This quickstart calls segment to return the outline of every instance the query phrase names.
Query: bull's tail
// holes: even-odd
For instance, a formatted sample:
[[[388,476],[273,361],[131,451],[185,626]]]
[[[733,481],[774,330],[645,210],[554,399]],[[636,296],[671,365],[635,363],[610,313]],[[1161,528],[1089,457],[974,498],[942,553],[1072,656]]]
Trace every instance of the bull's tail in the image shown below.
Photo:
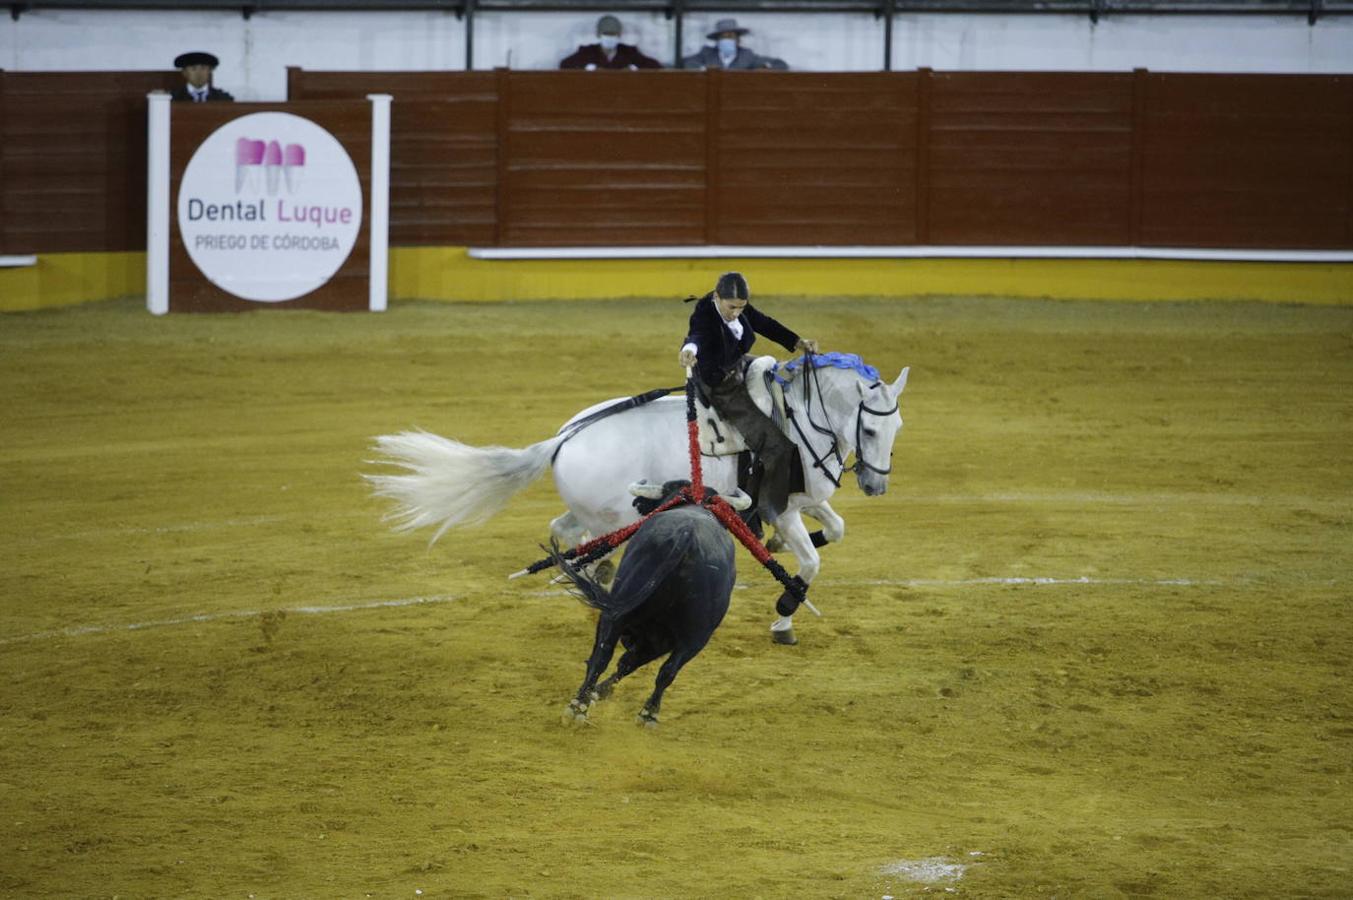
[[[406,531],[437,524],[438,528],[430,541],[434,542],[451,527],[481,524],[502,510],[514,495],[539,478],[549,466],[556,449],[572,432],[565,433],[521,449],[494,446],[476,447],[423,431],[410,431],[376,437],[375,448],[385,457],[375,462],[397,465],[407,470],[405,474],[363,476],[373,487],[374,494],[396,501],[386,518],[394,521],[396,530]]]
[[[557,541],[552,540],[548,552],[558,568],[572,583],[576,589],[575,594],[585,604],[598,610],[607,611],[612,607],[611,595],[594,579],[586,573],[576,568],[562,556]]]

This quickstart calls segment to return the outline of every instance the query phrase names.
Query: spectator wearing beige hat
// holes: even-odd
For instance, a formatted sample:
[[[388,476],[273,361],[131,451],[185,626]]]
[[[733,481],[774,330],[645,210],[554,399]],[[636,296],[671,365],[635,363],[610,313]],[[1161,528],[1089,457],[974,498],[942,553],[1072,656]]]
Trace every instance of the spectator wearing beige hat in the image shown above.
[[[660,63],[639,51],[636,45],[621,43],[622,25],[614,15],[604,15],[597,22],[598,43],[579,46],[578,50],[561,61],[560,69],[602,69],[653,69],[662,68]]]
[[[749,29],[738,26],[736,19],[729,18],[718,20],[707,38],[715,42],[713,46],[705,46],[700,52],[683,58],[683,67],[689,69],[757,70],[764,69],[785,70],[789,68],[783,60],[760,55],[740,45],[741,36],[750,33]]]

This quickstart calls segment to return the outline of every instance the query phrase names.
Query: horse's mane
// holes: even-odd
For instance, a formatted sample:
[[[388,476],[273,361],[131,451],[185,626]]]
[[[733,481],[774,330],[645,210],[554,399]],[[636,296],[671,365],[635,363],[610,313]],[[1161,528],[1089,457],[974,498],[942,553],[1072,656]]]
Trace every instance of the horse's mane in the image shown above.
[[[813,367],[844,369],[856,372],[861,378],[874,382],[881,381],[878,370],[864,362],[858,355],[849,353],[832,352],[817,354],[805,354],[801,357],[778,364],[773,371],[773,376],[782,386],[787,385],[796,377],[800,370],[806,370],[810,361]]]

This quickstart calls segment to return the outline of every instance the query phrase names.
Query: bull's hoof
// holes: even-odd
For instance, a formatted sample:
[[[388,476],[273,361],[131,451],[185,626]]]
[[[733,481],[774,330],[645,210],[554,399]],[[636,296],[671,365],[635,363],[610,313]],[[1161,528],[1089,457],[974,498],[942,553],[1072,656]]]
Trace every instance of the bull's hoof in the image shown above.
[[[653,729],[657,728],[659,723],[658,716],[647,708],[643,708],[636,716],[636,723],[647,728]]]
[[[786,549],[787,545],[780,535],[778,531],[769,539],[765,543],[766,550],[772,553],[778,553]]]
[[[775,644],[790,646],[797,645],[799,642],[792,628],[787,629],[771,631],[771,640]]]

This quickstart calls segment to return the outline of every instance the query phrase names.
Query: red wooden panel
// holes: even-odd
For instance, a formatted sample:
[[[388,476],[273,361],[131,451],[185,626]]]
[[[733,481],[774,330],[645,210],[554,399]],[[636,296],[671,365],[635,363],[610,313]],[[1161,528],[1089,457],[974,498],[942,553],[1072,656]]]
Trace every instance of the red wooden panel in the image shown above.
[[[508,163],[500,169],[501,242],[512,244],[593,244],[694,243],[704,239],[705,80],[688,72],[611,72],[511,73],[507,75],[511,98],[503,125]]]
[[[1132,75],[1123,73],[938,73],[933,76],[929,113],[928,224],[931,244],[1123,244],[1131,242]]]
[[[665,222],[655,225],[639,225],[629,224],[618,226],[608,223],[598,225],[583,219],[562,226],[549,223],[510,224],[503,243],[516,246],[649,246],[696,245],[704,242],[704,227],[702,216],[697,223]]]
[[[1142,241],[1148,244],[1187,246],[1285,247],[1352,247],[1349,172],[1353,170],[1353,79],[1346,76],[1155,74],[1147,76],[1147,107],[1144,125]]]
[[[751,73],[712,74],[720,91],[716,134],[717,187],[710,207],[714,218],[714,243],[824,243],[873,244],[908,243],[915,238],[916,75],[881,73]]]
[[[0,169],[7,173],[0,190],[0,249],[7,253],[130,250],[145,248],[145,95],[153,90],[169,90],[182,79],[176,72],[35,73],[7,72],[0,76],[5,113],[0,138]]]
[[[498,87],[495,72],[314,72],[289,68],[289,95],[293,98],[363,98],[370,93],[389,93],[395,98],[391,110],[391,188],[390,241],[392,245],[443,245],[492,243],[496,225],[492,213],[496,204]],[[453,185],[463,189],[453,194],[447,192]]]
[[[507,81],[511,91],[511,109],[514,120],[528,120],[537,116],[573,119],[591,114],[619,121],[627,121],[658,112],[667,115],[700,117],[704,112],[705,90],[703,79],[693,73],[681,71],[609,71],[519,72],[509,72]]]
[[[398,100],[485,100],[497,102],[496,76],[491,72],[441,71],[355,72],[313,71],[296,68],[288,68],[289,99],[358,99],[372,93],[389,93]]]

